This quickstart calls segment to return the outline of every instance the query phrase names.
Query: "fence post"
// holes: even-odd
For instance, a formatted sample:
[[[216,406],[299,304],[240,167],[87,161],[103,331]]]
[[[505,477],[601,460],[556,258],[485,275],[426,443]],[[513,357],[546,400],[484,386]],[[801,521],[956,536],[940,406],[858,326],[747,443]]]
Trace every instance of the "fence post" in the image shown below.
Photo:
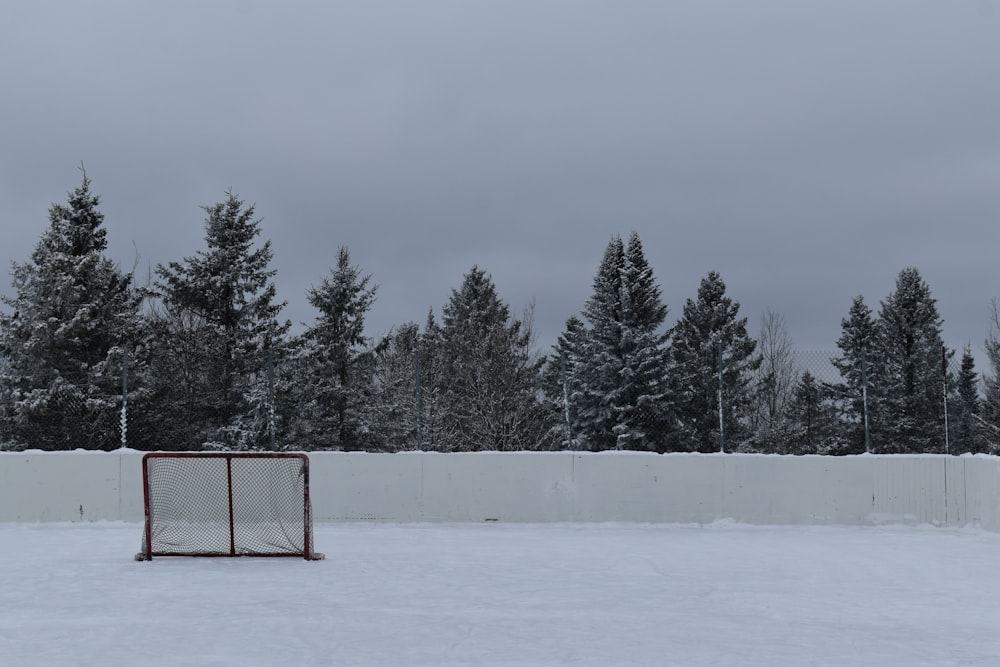
[[[422,417],[423,413],[422,406],[421,381],[420,360],[419,349],[415,349],[414,354],[415,399],[416,405],[416,446],[417,451],[422,451],[423,447],[422,440]]]
[[[946,346],[942,345],[941,351],[942,365],[942,378],[943,394],[944,418],[945,452],[946,455],[950,453],[948,408],[948,383],[947,360],[947,355]]]
[[[127,447],[127,408],[128,386],[128,371],[129,349],[127,342],[123,346],[122,382],[122,404],[120,416],[121,445],[122,449]]]
[[[560,364],[563,387],[564,413],[566,424],[569,447],[573,448],[573,436],[569,397],[568,381],[566,367],[566,356],[564,351],[560,356]]]
[[[871,454],[871,442],[869,422],[868,397],[867,365],[866,358],[866,347],[863,346],[861,350],[861,365],[862,387],[863,409],[863,422],[865,445],[865,452]]]
[[[725,453],[725,439],[724,418],[723,395],[723,370],[724,366],[723,357],[723,345],[720,339],[718,346],[718,404],[719,426],[720,453]]]
[[[275,399],[275,373],[273,355],[273,350],[269,344],[268,351],[268,424],[270,447],[270,451],[276,451],[275,446],[276,414]]]

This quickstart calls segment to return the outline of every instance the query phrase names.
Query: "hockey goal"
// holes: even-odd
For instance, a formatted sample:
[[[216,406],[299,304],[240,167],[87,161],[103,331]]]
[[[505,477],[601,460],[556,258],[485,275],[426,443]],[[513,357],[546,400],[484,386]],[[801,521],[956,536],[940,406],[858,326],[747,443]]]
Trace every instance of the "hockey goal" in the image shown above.
[[[302,453],[192,452],[173,453],[158,452],[145,454],[142,459],[145,525],[141,550],[136,556],[136,560],[148,560],[156,556],[296,556],[316,561],[324,556],[314,552],[311,508],[309,494],[309,459]]]

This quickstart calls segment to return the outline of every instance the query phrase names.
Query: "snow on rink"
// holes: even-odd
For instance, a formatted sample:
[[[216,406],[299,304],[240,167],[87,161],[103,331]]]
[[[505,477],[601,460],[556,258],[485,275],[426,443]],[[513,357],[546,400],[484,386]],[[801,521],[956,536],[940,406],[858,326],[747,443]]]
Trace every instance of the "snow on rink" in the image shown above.
[[[974,530],[902,527],[756,527],[726,523],[705,526],[614,524],[513,525],[509,524],[318,524],[315,543],[328,560],[159,558],[151,562],[134,562],[142,531],[138,523],[0,524],[0,665],[115,665],[687,665],[1000,665],[1000,535]]]

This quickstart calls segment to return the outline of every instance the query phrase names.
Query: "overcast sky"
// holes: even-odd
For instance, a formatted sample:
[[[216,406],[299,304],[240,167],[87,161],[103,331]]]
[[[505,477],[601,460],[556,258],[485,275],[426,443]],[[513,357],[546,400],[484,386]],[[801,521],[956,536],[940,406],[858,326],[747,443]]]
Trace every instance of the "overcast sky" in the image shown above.
[[[41,0],[0,6],[0,261],[26,261],[47,223],[47,209],[80,183],[82,161],[102,202],[112,257],[129,270],[139,257],[139,273],[204,249],[204,213],[199,207],[222,200],[227,187],[257,207],[265,238],[272,239],[279,294],[295,324],[315,320],[304,292],[330,272],[341,245],[380,288],[367,322],[372,337],[439,310],[473,264],[488,271],[514,314],[533,303],[540,346],[547,349],[590,294],[601,255],[612,235],[638,231],[674,322],[708,271],[718,269],[755,335],[764,311],[780,313],[797,348],[833,348],[853,297],[862,293],[873,310],[893,290],[900,269],[916,265],[937,299],[947,344],[981,351],[1000,284],[1000,2],[992,0],[921,1],[567,0],[272,2],[262,0],[77,2]]]

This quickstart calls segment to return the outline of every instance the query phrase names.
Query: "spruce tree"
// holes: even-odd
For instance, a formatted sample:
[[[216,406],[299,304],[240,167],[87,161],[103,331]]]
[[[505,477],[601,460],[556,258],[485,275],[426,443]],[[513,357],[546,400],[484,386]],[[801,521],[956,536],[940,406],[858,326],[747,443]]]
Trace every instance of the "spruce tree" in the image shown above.
[[[874,408],[877,404],[877,394],[869,391],[872,379],[878,377],[878,373],[873,371],[880,360],[876,327],[871,309],[865,304],[863,296],[859,295],[853,299],[848,316],[841,321],[842,332],[837,344],[842,356],[830,360],[841,374],[842,382],[831,385],[831,390],[839,400],[842,407],[844,431],[842,450],[846,453],[860,453],[870,449],[870,428]]]
[[[543,371],[546,397],[553,416],[553,435],[559,446],[565,449],[578,449],[582,447],[577,428],[577,411],[584,385],[584,352],[588,343],[588,333],[582,320],[572,315],[566,322],[564,331],[559,335]]]
[[[415,323],[409,322],[398,327],[383,338],[373,350],[373,376],[370,394],[364,409],[368,432],[369,451],[387,451],[392,452],[416,449],[421,438],[420,408],[423,400],[418,385],[420,335],[419,326]]]
[[[787,412],[790,433],[785,446],[779,453],[794,454],[829,454],[842,453],[837,441],[838,428],[838,418],[828,396],[828,391],[809,371],[805,371],[795,386]]]
[[[530,319],[521,320],[512,317],[507,306],[500,300],[491,277],[474,266],[443,308],[440,336],[442,368],[438,379],[443,410],[441,414],[443,446],[452,451],[489,450],[503,451],[548,448],[545,440],[551,425],[548,412],[538,398],[541,389],[540,370],[543,360],[532,351],[532,333]]]
[[[427,451],[439,451],[448,449],[443,434],[443,396],[446,382],[441,351],[441,331],[431,310],[428,315],[423,332],[416,323],[406,323],[385,337],[375,348],[375,357],[373,387],[366,412],[373,445],[384,451],[418,450]]]
[[[956,394],[951,402],[949,449],[954,454],[985,452],[990,451],[984,445],[980,423],[980,399],[978,389],[978,376],[975,366],[975,360],[968,345],[963,349],[956,385]]]
[[[981,419],[980,423],[983,427],[984,447],[993,452],[1000,450],[1000,301],[994,299],[991,304],[991,318],[989,332],[984,344],[990,370],[983,374],[983,396],[980,403]]]
[[[726,296],[726,286],[717,272],[712,271],[700,282],[696,300],[687,299],[680,318],[671,330],[671,365],[669,379],[672,398],[676,407],[678,429],[672,441],[672,448],[679,451],[714,452],[724,447],[727,452],[746,448],[749,431],[750,392],[753,376],[762,361],[755,353],[756,343],[746,332],[746,318],[739,318],[739,303]]]
[[[175,424],[165,424],[163,431],[185,436],[176,446],[199,448],[209,442],[236,449],[267,448],[270,406],[260,404],[268,395],[260,389],[268,384],[270,362],[281,347],[291,323],[277,320],[284,303],[275,301],[274,271],[268,268],[273,255],[270,241],[257,245],[261,220],[254,217],[254,206],[246,204],[229,190],[224,201],[205,207],[206,249],[181,261],[158,266],[154,293],[161,301],[152,319],[161,373],[153,374],[168,416]]]
[[[424,328],[418,339],[414,362],[414,370],[417,380],[417,413],[418,417],[416,447],[424,451],[446,451],[451,446],[445,435],[447,410],[445,401],[447,392],[448,382],[445,374],[448,360],[445,355],[443,332],[434,315],[433,309],[429,309]]]
[[[879,398],[872,426],[873,438],[879,452],[944,452],[944,387],[947,380],[943,367],[954,352],[945,350],[941,335],[941,319],[937,311],[936,302],[916,268],[910,267],[900,271],[895,290],[882,304],[877,326],[880,358],[877,380],[872,386]]]
[[[639,235],[633,231],[626,246],[618,235],[614,236],[606,249],[593,284],[593,295],[588,299],[583,314],[591,326],[587,331],[575,333],[570,362],[578,382],[574,388],[572,405],[576,410],[580,437],[592,450],[621,449],[664,451],[672,422],[666,384],[667,355],[666,346],[668,335],[662,328],[668,309],[662,302],[660,289],[646,260]]]
[[[310,448],[353,450],[360,449],[366,444],[368,429],[365,418],[365,411],[371,391],[372,375],[375,356],[371,340],[364,334],[364,319],[375,299],[376,286],[370,286],[371,275],[362,276],[360,270],[351,264],[348,248],[340,247],[336,267],[319,285],[307,290],[309,303],[321,313],[315,323],[304,332],[305,353],[308,358],[306,374],[302,379],[304,407],[302,417],[308,420],[317,439],[303,445]]]
[[[638,233],[632,232],[626,250],[623,280],[622,337],[623,365],[621,403],[616,428],[616,448],[623,449],[665,451],[671,422],[666,383],[667,347],[668,334],[662,329],[669,308],[661,301],[661,291],[646,260]]]
[[[13,263],[12,280],[15,295],[2,300],[13,312],[0,314],[0,353],[7,358],[0,371],[0,413],[4,432],[0,437],[15,446],[48,449],[98,448],[107,449],[119,446],[118,417],[121,401],[121,376],[131,342],[136,338],[141,297],[133,287],[131,273],[123,273],[104,253],[107,247],[103,213],[99,210],[100,198],[90,190],[90,179],[84,174],[81,184],[70,194],[66,205],[53,204],[49,210],[49,222],[27,263]]]
[[[615,449],[617,444],[615,429],[619,422],[620,406],[624,403],[622,380],[624,350],[622,345],[623,309],[623,280],[626,262],[624,245],[620,236],[614,235],[606,248],[593,283],[593,292],[585,305],[583,315],[589,325],[585,342],[577,347],[578,360],[571,363],[580,365],[581,385],[573,403],[576,414],[575,419],[579,437],[591,451]]]

